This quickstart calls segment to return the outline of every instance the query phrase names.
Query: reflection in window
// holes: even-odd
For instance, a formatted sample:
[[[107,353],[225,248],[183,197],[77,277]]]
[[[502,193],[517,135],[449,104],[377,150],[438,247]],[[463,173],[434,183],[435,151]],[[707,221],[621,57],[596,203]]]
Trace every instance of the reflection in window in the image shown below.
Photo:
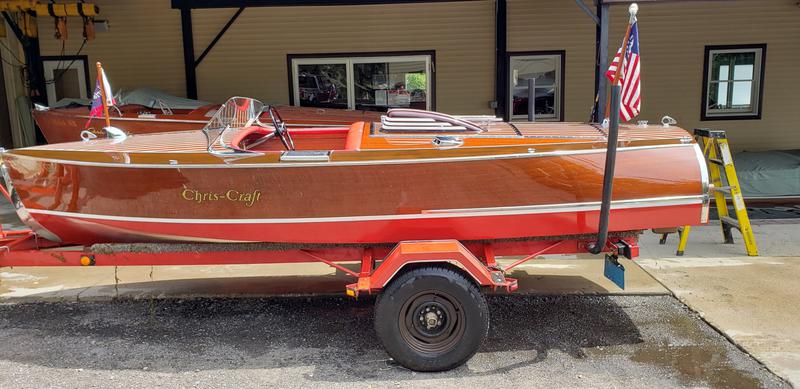
[[[432,86],[430,81],[431,55],[407,56],[328,58],[312,58],[292,59],[293,91],[295,98],[295,105],[385,111],[391,108],[431,109],[430,97]]]
[[[346,109],[348,107],[347,100],[347,83],[346,68],[345,64],[307,64],[309,65],[298,65],[298,76],[299,102],[301,106],[340,108]]]
[[[752,48],[708,50],[708,71],[704,111],[706,117],[740,116],[753,116],[758,114],[758,104],[763,48],[759,47]]]
[[[356,109],[376,110],[383,110],[399,107],[421,109],[426,109],[427,91],[426,61],[410,61],[408,62],[378,63],[354,63]]]
[[[527,55],[512,56],[510,63],[511,72],[510,77],[510,102],[509,107],[512,119],[526,119],[528,114],[528,101],[529,97],[528,80],[533,79],[535,83],[534,98],[534,112],[537,120],[542,119],[560,120],[561,66],[562,54],[549,54],[547,55]]]

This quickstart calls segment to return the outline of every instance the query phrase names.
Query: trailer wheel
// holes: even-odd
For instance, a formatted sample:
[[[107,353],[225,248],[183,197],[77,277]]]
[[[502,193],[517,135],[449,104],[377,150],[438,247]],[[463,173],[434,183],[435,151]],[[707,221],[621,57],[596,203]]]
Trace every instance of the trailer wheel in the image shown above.
[[[450,269],[439,267],[425,267],[410,271],[393,280],[378,298],[375,310],[375,329],[388,354],[404,367],[419,371],[439,371],[452,369],[464,363],[475,354],[488,333],[489,323],[489,314],[486,300],[478,288],[464,276]]]

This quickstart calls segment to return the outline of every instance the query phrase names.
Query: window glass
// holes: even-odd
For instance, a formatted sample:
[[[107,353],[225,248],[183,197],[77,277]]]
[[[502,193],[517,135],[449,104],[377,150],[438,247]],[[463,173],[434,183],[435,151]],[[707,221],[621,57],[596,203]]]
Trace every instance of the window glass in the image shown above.
[[[757,113],[759,83],[762,49],[757,48],[710,50],[709,57],[708,82],[706,100],[706,116],[752,115]]]
[[[560,119],[560,103],[561,55],[536,55],[534,56],[513,56],[510,63],[511,67],[510,84],[511,88],[511,117],[517,119],[526,119],[528,114],[528,103],[529,95],[528,80],[533,79],[535,83],[534,98],[534,112],[537,119]]]
[[[90,97],[88,89],[89,87],[86,72],[86,62],[85,58],[77,57],[64,56],[62,57],[52,57],[43,60],[43,66],[48,105],[52,105],[65,98],[82,99]]]
[[[301,106],[338,108],[348,108],[347,93],[348,86],[346,68],[346,64],[302,64],[297,66],[297,76],[299,88],[299,102]]]
[[[375,110],[385,111],[389,108],[395,108],[400,107],[404,108],[427,109],[427,78],[426,71],[427,65],[425,61],[405,61],[402,62],[354,63],[354,69],[355,97],[356,109]]]
[[[430,99],[432,89],[431,80],[432,57],[428,55],[369,57],[365,56],[292,59],[293,82],[295,105],[383,111],[394,108],[430,109],[432,103]]]
[[[56,101],[65,98],[73,98],[78,99],[85,96],[85,92],[82,92],[85,88],[78,69],[55,69],[53,82],[55,87]]]

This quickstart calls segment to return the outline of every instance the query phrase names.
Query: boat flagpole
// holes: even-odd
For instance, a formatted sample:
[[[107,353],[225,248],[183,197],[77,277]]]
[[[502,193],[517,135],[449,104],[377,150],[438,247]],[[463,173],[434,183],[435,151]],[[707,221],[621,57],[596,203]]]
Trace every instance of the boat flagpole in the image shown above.
[[[636,3],[632,3],[629,7],[629,12],[630,16],[624,37],[622,45],[619,52],[619,61],[615,70],[614,76],[611,84],[612,88],[619,82],[620,75],[627,50],[627,47],[629,42],[631,30],[633,25],[637,20],[636,16],[638,11],[638,6]],[[603,123],[606,127],[610,116],[611,96],[611,88],[608,92],[609,99],[606,100],[605,117]]]
[[[99,61],[96,63],[97,71],[97,78],[99,86],[105,119],[106,127],[111,127],[109,112],[107,96],[106,91],[107,82],[104,77],[104,72],[101,64]]]

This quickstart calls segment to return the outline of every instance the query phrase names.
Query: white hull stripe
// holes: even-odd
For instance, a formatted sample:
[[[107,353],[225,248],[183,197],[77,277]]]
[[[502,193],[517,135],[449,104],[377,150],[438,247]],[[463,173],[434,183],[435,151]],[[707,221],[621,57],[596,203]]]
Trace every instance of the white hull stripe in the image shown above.
[[[129,222],[184,224],[278,224],[380,221],[449,218],[501,216],[599,211],[601,202],[586,202],[584,203],[572,203],[486,208],[431,210],[418,214],[382,215],[305,218],[240,219],[191,219],[136,217],[88,214],[47,210],[28,209],[31,214],[37,214],[72,218]],[[704,196],[681,196],[612,201],[612,210],[654,207],[664,207],[688,205],[702,205]]]

